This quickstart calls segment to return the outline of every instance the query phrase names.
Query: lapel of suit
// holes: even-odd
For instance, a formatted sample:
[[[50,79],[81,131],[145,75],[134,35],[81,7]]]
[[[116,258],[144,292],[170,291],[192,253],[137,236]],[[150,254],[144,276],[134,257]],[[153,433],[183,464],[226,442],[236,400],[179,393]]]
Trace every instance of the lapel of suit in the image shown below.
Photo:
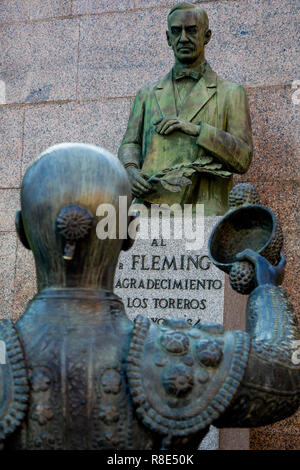
[[[177,112],[176,111],[176,107],[173,87],[172,74],[171,70],[156,86],[155,93],[159,107],[163,117],[168,116],[176,116]]]
[[[211,68],[207,65],[207,69],[203,76],[197,83],[193,88],[186,101],[179,115],[179,117],[190,122],[208,102],[211,98],[216,92],[217,80],[217,76],[215,72],[213,72]]]

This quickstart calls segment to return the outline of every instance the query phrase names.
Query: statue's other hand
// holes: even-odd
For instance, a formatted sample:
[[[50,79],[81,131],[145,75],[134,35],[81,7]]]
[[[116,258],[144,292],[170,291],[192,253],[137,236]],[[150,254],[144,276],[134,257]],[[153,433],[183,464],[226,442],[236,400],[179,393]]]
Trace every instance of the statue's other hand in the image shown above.
[[[127,170],[131,186],[132,193],[134,197],[142,197],[143,195],[148,193],[153,189],[151,183],[147,182],[147,181],[143,176],[141,170],[134,167],[128,167]]]
[[[153,124],[157,125],[156,132],[161,135],[168,135],[175,131],[180,131],[188,135],[194,136],[198,136],[200,129],[199,124],[192,123],[183,119],[176,117],[168,116],[158,120]]]
[[[270,264],[268,260],[256,252],[250,249],[245,249],[245,250],[237,254],[236,258],[241,261],[243,260],[247,260],[254,264],[255,268],[256,277],[257,285],[271,284],[276,285],[281,283],[283,275],[283,272],[286,261],[283,255],[281,253],[281,259],[277,266]]]

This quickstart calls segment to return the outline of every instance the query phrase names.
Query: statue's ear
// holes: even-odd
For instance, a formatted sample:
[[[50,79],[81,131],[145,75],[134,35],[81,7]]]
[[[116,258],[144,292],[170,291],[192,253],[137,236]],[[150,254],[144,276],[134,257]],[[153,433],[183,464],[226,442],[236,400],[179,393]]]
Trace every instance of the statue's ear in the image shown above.
[[[212,31],[209,29],[208,29],[205,34],[205,40],[204,42],[206,46],[208,44],[210,40],[212,35]]]
[[[133,245],[135,240],[128,235],[130,234],[128,234],[126,239],[124,239],[122,246],[122,251],[128,251]],[[136,216],[128,216],[128,227],[132,221],[136,219]]]
[[[167,41],[170,48],[171,46],[169,34],[169,32],[167,29],[166,33]]]
[[[25,248],[31,250],[30,246],[28,242],[27,236],[26,236],[23,223],[22,214],[21,210],[17,210],[19,211],[16,211],[15,222],[16,230],[19,238],[21,242]]]

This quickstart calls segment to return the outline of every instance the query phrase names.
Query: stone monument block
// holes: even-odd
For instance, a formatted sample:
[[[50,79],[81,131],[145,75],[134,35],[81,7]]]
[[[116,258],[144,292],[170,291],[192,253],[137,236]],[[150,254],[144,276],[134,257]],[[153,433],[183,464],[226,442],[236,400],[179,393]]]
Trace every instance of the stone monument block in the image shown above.
[[[183,318],[194,327],[202,321],[208,321],[216,323],[223,323],[224,287],[224,273],[217,269],[209,259],[207,245],[209,234],[220,217],[204,217],[201,222],[203,226],[203,233],[198,232],[198,239],[191,244],[187,240],[161,237],[144,239],[138,238],[130,250],[121,254],[115,276],[114,287],[115,293],[123,299],[128,316],[132,320],[139,314],[150,317],[154,322],[161,323],[165,317]],[[145,219],[141,219],[141,226],[145,226],[149,222]],[[154,225],[158,228],[159,221],[157,217]],[[173,219],[174,227],[177,222]]]

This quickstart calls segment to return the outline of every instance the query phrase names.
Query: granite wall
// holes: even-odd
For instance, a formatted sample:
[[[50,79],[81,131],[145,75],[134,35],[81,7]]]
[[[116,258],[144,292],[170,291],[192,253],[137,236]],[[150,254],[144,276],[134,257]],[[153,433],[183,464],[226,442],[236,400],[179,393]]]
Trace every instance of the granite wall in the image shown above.
[[[140,87],[161,77],[172,65],[172,56],[165,40],[166,18],[168,10],[175,2],[167,0],[15,0],[2,0],[0,4],[0,274],[0,318],[10,317],[16,321],[35,290],[34,269],[31,253],[25,250],[17,240],[14,228],[14,213],[19,207],[19,192],[22,176],[30,163],[49,145],[65,141],[78,141],[98,144],[116,153],[125,128],[131,103],[135,93]],[[299,236],[298,194],[299,182],[299,129],[297,125],[300,98],[296,91],[297,81],[296,20],[299,15],[299,4],[293,0],[210,0],[202,3],[210,16],[213,38],[207,49],[207,56],[213,68],[223,77],[242,84],[246,87],[250,101],[255,148],[255,155],[251,169],[245,176],[236,178],[236,182],[253,182],[260,193],[262,201],[280,215],[285,237],[284,251],[288,264],[284,285],[288,290],[290,298],[299,314],[299,299],[297,293],[297,282],[300,276],[298,254]],[[300,449],[300,413],[292,418],[275,425],[251,431],[250,449]],[[235,447],[228,433],[221,438],[221,447]]]

